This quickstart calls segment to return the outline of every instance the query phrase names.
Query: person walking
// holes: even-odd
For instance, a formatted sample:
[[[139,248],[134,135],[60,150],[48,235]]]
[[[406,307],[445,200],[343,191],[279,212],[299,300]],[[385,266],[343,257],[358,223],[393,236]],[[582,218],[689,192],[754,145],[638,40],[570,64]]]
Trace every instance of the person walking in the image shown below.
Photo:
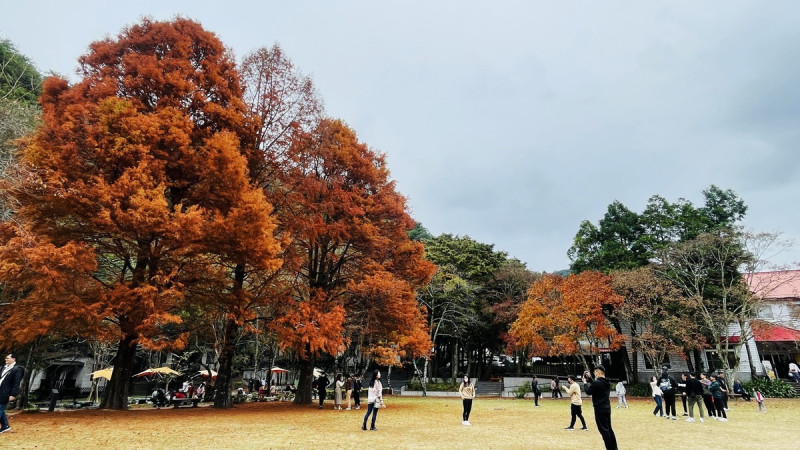
[[[345,378],[345,387],[347,406],[346,410],[351,410],[351,404],[353,388],[353,377],[346,373]]]
[[[335,402],[334,409],[341,411],[342,397],[344,385],[344,382],[342,374],[337,374],[334,388]]]
[[[625,382],[624,380],[620,380],[616,385],[615,390],[617,395],[618,401],[617,409],[624,406],[627,410],[628,406],[626,397],[626,393]]]
[[[660,391],[661,389],[664,403],[665,415],[667,419],[677,420],[676,407],[676,392],[678,385],[677,381],[668,373],[668,368],[665,364],[662,368],[662,373],[658,380]]]
[[[567,430],[573,431],[575,426],[576,418],[580,418],[582,426],[581,430],[588,430],[585,420],[582,414],[582,400],[580,387],[576,381],[574,376],[568,376],[567,379],[569,387],[565,386],[562,387],[571,400],[571,421],[569,426],[564,429]]]
[[[766,407],[764,403],[764,397],[762,393],[758,390],[756,390],[758,389],[754,390],[753,395],[757,402],[759,408],[759,412],[763,412],[766,413]]]
[[[353,398],[356,410],[360,410],[360,402],[362,386],[361,376],[356,374],[353,378]]]
[[[11,430],[8,418],[5,411],[9,402],[15,401],[19,393],[19,387],[24,373],[24,369],[16,364],[17,357],[16,353],[12,352],[5,356],[5,364],[0,373],[0,433],[4,433]]]
[[[694,422],[694,408],[697,404],[700,416],[699,421],[703,423],[704,417],[702,400],[703,392],[703,386],[693,373],[684,373],[682,376],[685,386],[684,390],[687,396],[689,416],[686,420],[688,422]]]
[[[701,372],[700,377],[700,382],[703,389],[703,401],[706,408],[708,417],[716,420],[716,411],[713,400],[713,397],[709,389],[711,382],[705,374]]]
[[[717,420],[727,422],[727,417],[725,411],[723,397],[723,393],[721,385],[719,381],[718,377],[712,374],[710,378],[711,378],[711,383],[709,389],[712,395],[714,404],[716,411],[717,416]]]
[[[465,375],[460,386],[458,391],[461,395],[463,408],[462,417],[462,425],[468,426],[472,425],[469,421],[473,400],[475,397],[476,391],[474,385],[470,382],[470,378],[466,375]]]
[[[329,386],[329,381],[325,372],[322,372],[319,376],[315,382],[315,386],[317,390],[319,402],[319,409],[322,409],[324,401],[326,398],[326,391],[328,384]]]
[[[373,374],[368,391],[368,404],[367,411],[363,419],[362,430],[367,430],[366,426],[368,418],[372,413],[371,426],[370,430],[377,431],[376,425],[376,419],[379,408],[383,407],[382,392],[382,385],[380,380],[381,376],[380,371],[376,369]]]
[[[601,365],[597,365],[594,370],[595,379],[592,381],[591,377],[588,371],[584,373],[583,378],[586,393],[592,396],[592,401],[594,409],[596,426],[602,437],[607,450],[617,450],[617,443],[611,422],[611,412],[609,396],[610,394],[610,383],[605,377],[605,368]]]
[[[535,375],[531,383],[531,389],[534,395],[534,400],[536,408],[537,407],[539,407],[539,399],[541,396],[542,392],[540,387],[539,386],[539,381],[538,379]]]
[[[560,391],[559,385],[560,385],[559,381],[559,377],[556,376],[551,382],[551,397],[554,398],[558,398],[561,396]]]
[[[650,380],[650,385],[652,392],[652,396],[655,402],[656,406],[653,412],[654,417],[658,413],[659,417],[663,417],[664,415],[662,395],[664,395],[658,385],[658,381],[656,377],[652,376]]]

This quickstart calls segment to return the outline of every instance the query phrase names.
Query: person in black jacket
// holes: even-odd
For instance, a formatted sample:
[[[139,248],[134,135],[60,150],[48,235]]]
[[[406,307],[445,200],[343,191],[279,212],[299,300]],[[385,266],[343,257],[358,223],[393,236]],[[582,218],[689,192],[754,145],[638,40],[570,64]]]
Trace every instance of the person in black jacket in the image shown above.
[[[5,357],[5,365],[0,373],[0,433],[4,433],[11,430],[9,423],[8,418],[5,412],[8,403],[15,400],[19,392],[19,388],[24,372],[22,368],[16,365],[17,354],[12,352]]]
[[[611,412],[609,396],[610,394],[610,383],[605,377],[605,368],[601,365],[597,365],[594,370],[595,378],[593,382],[588,371],[584,372],[583,379],[585,386],[585,392],[592,396],[592,400],[595,416],[595,421],[598,429],[604,441],[607,450],[617,450],[617,441],[611,423]]]
[[[668,373],[668,366],[662,366],[662,373],[658,380],[658,386],[662,391],[664,400],[665,416],[668,419],[677,420],[676,407],[676,392],[678,385],[677,381]]]
[[[689,409],[689,416],[686,420],[689,422],[694,422],[694,406],[697,404],[700,416],[699,421],[704,422],[703,399],[703,386],[693,373],[686,373],[682,375],[682,379],[684,379],[685,386],[684,390],[687,394]]]
[[[537,408],[539,405],[538,403],[542,393],[541,389],[539,386],[539,381],[538,379],[535,375],[531,383],[531,389],[534,395],[534,399],[535,405]]]
[[[326,389],[329,383],[326,373],[322,372],[315,382],[315,387],[317,388],[319,401],[319,409],[323,409],[323,403],[326,397]]]

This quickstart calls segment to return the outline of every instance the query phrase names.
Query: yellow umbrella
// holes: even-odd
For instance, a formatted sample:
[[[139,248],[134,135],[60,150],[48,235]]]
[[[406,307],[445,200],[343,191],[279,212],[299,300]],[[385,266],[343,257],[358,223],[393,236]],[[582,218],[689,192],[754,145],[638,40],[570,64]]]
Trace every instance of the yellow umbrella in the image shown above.
[[[110,368],[102,369],[91,373],[92,377],[96,379],[103,378],[110,379],[113,372],[113,367]]]

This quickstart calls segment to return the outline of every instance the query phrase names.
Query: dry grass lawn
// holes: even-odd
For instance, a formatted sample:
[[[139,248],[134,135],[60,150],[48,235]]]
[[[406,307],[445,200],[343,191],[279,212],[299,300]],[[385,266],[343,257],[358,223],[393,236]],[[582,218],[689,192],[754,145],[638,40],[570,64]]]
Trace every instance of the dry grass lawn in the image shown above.
[[[209,407],[170,409],[137,408],[127,412],[91,410],[49,413],[15,414],[11,417],[12,432],[0,435],[0,448],[122,448],[129,449],[192,448],[421,448],[596,449],[604,446],[595,426],[591,402],[585,400],[583,409],[590,431],[565,431],[569,417],[569,399],[542,399],[540,408],[533,408],[533,401],[479,397],[474,403],[470,427],[461,426],[461,399],[387,397],[387,409],[378,411],[377,431],[360,431],[364,410],[334,412],[331,401],[326,402],[327,409],[319,410],[314,406],[296,406],[286,403],[252,403],[221,411]],[[711,420],[701,423],[686,423],[681,416],[677,422],[652,417],[652,402],[644,399],[630,400],[630,409],[612,409],[612,423],[621,449],[745,448],[792,447],[800,438],[797,415],[800,400],[767,399],[768,413],[758,413],[756,402],[732,401],[727,424]]]

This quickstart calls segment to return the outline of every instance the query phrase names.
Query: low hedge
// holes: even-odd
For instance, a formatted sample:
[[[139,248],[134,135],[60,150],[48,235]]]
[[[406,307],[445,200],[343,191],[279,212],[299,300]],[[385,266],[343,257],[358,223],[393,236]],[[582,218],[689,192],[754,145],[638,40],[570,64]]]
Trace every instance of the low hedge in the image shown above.
[[[460,385],[449,383],[427,383],[427,391],[457,392]],[[422,384],[419,380],[409,381],[406,385],[406,390],[415,391],[422,391]]]

